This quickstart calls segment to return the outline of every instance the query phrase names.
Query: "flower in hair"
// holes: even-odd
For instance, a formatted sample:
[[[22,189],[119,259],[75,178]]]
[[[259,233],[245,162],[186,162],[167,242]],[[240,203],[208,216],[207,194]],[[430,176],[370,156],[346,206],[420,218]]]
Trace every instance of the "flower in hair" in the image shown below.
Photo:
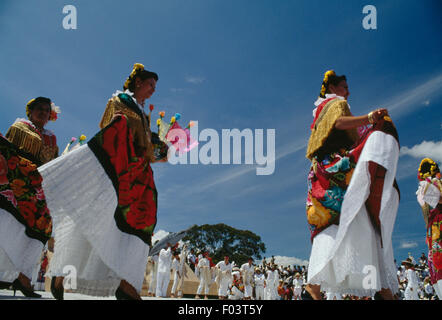
[[[58,114],[62,113],[61,112],[60,108],[53,103],[51,103],[51,112],[49,120],[52,121],[56,121],[58,118]]]
[[[335,76],[336,74],[334,70],[329,70],[324,74],[324,78],[322,84],[320,95],[321,97],[325,97],[326,92],[329,79],[330,76]]]
[[[133,70],[131,74],[132,75],[136,75],[134,74],[140,70],[144,70],[144,65],[139,63],[135,63],[137,64],[134,64]]]
[[[130,75],[126,81],[124,85],[124,89],[127,90],[129,87],[131,82],[136,75],[138,71],[140,71],[144,70],[144,65],[139,63],[135,63],[132,71]]]
[[[437,165],[432,159],[428,158],[424,158],[421,162],[418,171],[419,172],[418,177],[422,180],[424,180],[435,175],[439,172],[439,169]]]

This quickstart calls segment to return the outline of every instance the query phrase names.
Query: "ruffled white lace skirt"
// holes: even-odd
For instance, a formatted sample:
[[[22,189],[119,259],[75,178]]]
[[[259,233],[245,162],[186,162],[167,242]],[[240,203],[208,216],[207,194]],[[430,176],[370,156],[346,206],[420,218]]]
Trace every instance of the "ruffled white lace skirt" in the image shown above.
[[[20,272],[22,273],[30,279],[32,278],[34,269],[39,267],[39,262],[44,245],[40,241],[30,238],[25,233],[25,226],[20,223],[8,212],[0,208],[0,281],[4,281],[11,282],[16,279]]]
[[[111,181],[89,147],[85,145],[63,156],[58,158],[39,168],[41,174],[43,178],[43,186],[49,209],[53,218],[55,243],[54,254],[50,262],[49,271],[49,276],[65,276],[65,288],[70,289],[74,292],[96,296],[108,296],[113,295],[122,279],[127,280],[139,293],[142,288],[149,250],[149,246],[137,237],[120,231],[116,226],[114,215],[117,204],[117,196]]]
[[[321,290],[343,294],[350,294],[360,296],[372,296],[382,288],[390,288],[394,294],[398,291],[398,285],[391,238],[399,202],[399,196],[397,191],[393,186],[399,153],[399,147],[397,141],[390,135],[378,131],[371,134],[366,143],[360,157],[345,196],[342,206],[339,226],[333,225],[324,230],[314,238],[308,269],[308,283],[321,285]],[[383,166],[387,170],[384,182],[380,213],[381,227],[381,235],[374,230],[365,206],[370,190],[370,176],[368,170],[368,161],[373,161]]]

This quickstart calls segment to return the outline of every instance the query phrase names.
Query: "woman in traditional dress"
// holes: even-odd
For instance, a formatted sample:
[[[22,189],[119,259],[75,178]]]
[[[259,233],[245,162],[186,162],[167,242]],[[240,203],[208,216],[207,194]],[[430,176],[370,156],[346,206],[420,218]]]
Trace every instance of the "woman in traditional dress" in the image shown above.
[[[392,292],[396,292],[398,288],[391,238],[399,200],[399,191],[395,182],[395,176],[399,150],[397,133],[385,109],[379,109],[362,116],[353,116],[347,101],[349,91],[345,76],[338,76],[332,70],[325,73],[319,99],[315,102],[314,120],[311,126],[311,134],[308,144],[306,156],[312,163],[308,177],[307,218],[311,230],[312,249],[308,271],[307,290],[314,299],[321,299],[320,290],[360,296],[374,296],[378,291],[384,299],[393,299]]]
[[[26,107],[26,114],[29,119],[17,119],[13,125],[9,129],[6,134],[6,138],[24,152],[28,154],[30,159],[39,166],[48,162],[58,157],[59,149],[57,145],[56,137],[52,131],[45,129],[46,124],[50,121],[55,121],[59,112],[59,108],[55,106],[49,98],[39,97],[29,101]]]
[[[47,207],[41,183],[42,179],[36,167],[58,157],[58,149],[55,135],[50,131],[44,128],[49,120],[56,121],[59,110],[48,98],[39,97],[30,101],[25,108],[28,119],[18,119],[9,129],[6,135],[7,140],[1,135],[0,140],[0,169],[2,177],[0,184],[0,269],[2,280],[8,282],[14,280],[12,284],[14,291],[19,290],[27,297],[41,297],[34,293],[31,286],[32,270],[37,267],[43,248],[50,238],[52,230],[52,220]]]
[[[117,91],[108,103],[100,123],[101,131],[85,145],[71,152],[48,165],[40,168],[44,181],[44,187],[50,209],[53,213],[55,240],[54,255],[50,263],[50,273],[52,277],[52,293],[58,299],[63,299],[64,288],[68,288],[80,293],[97,296],[109,296],[115,294],[117,299],[141,299],[139,293],[142,287],[152,234],[156,224],[157,204],[157,193],[150,164],[154,162],[167,160],[163,144],[154,141],[155,136],[150,131],[150,118],[144,111],[145,101],[154,93],[158,77],[156,73],[145,70],[143,65],[135,64],[134,69],[124,85],[125,92]],[[156,152],[160,149],[155,147],[155,142],[162,146],[162,152]]]
[[[428,264],[431,282],[439,298],[442,299],[442,216],[442,184],[441,175],[439,167],[435,161],[429,158],[424,158],[419,167],[418,179],[420,180],[419,187],[416,193],[418,201],[422,209],[427,231],[426,236],[426,242],[428,246]]]

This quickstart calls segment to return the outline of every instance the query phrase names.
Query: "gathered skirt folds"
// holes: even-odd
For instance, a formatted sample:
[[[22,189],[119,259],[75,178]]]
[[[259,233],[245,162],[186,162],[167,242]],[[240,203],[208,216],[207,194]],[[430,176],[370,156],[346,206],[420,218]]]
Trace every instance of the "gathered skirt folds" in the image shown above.
[[[137,291],[141,292],[149,251],[149,246],[137,237],[121,231],[117,227],[114,216],[117,205],[117,196],[112,182],[88,145],[85,145],[39,168],[41,174],[47,203],[53,219],[53,229],[55,241],[54,254],[50,262],[48,271],[50,276],[65,276],[65,288],[77,293],[96,296],[113,296],[122,279],[130,283]]]
[[[322,291],[361,296],[372,296],[382,288],[388,288],[394,293],[398,292],[398,283],[391,239],[399,202],[399,191],[393,186],[394,182],[399,154],[399,146],[397,141],[393,136],[377,130],[369,136],[362,151],[344,198],[341,209],[339,225],[332,225],[316,235],[313,241],[308,270],[308,283],[320,285]],[[374,229],[365,205],[370,193],[370,181],[369,164],[370,160],[386,168],[379,218],[381,223],[381,229],[380,233]]]
[[[0,281],[12,282],[18,277],[19,273],[23,273],[27,277],[31,279],[33,275],[34,269],[39,268],[40,259],[44,246],[41,241],[28,237],[25,233],[25,226],[17,221],[7,210],[0,209]]]

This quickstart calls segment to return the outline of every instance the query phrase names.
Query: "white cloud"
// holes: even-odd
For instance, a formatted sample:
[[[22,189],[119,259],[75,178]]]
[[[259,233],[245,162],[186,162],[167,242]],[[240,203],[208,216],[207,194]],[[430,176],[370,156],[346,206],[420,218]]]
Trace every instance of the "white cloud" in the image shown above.
[[[295,265],[308,266],[308,262],[307,260],[303,260],[295,257],[279,256],[274,256],[275,260],[275,264],[279,265],[283,265],[284,267],[291,266]],[[258,265],[262,263],[262,260],[259,260],[254,262]],[[271,257],[266,257],[266,262],[269,263],[271,259]]]
[[[384,105],[383,107],[387,109],[394,112],[396,117],[414,108],[418,105],[427,105],[426,102],[431,102],[425,99],[423,104],[419,102],[433,94],[440,94],[442,86],[442,74],[439,75],[429,80],[421,85],[415,86],[415,88],[410,90],[406,90],[402,95],[397,96],[390,100],[391,102]]]
[[[221,174],[216,178],[212,176],[206,183],[201,183],[199,186],[197,191],[193,190],[192,192],[203,192],[212,187],[221,184],[228,183],[232,180],[236,179],[257,169],[257,165],[248,165],[245,167],[241,167],[232,169],[231,168],[227,174],[225,173]],[[303,139],[293,143],[289,143],[276,151],[277,155],[274,160],[275,162],[289,155],[293,154],[302,150],[306,148],[306,144],[305,139]]]
[[[167,236],[170,233],[168,232],[163,230],[159,230],[155,232],[154,233],[154,234],[152,238],[152,243],[154,244],[155,242],[160,240]]]
[[[430,105],[430,100],[427,100],[423,102],[423,105],[428,106]]]
[[[186,82],[188,82],[194,84],[199,84],[205,81],[206,79],[204,77],[198,76],[188,76],[185,78]]]
[[[418,243],[413,241],[402,241],[400,245],[400,249],[408,249],[418,247]]]
[[[171,88],[170,91],[174,93],[181,93],[185,91],[185,89],[181,88]]]
[[[432,142],[434,141],[423,141],[423,142],[414,146],[410,148],[406,147],[402,147],[400,150],[400,156],[407,155],[416,158],[423,158],[428,157],[438,162],[442,162],[442,141]]]

